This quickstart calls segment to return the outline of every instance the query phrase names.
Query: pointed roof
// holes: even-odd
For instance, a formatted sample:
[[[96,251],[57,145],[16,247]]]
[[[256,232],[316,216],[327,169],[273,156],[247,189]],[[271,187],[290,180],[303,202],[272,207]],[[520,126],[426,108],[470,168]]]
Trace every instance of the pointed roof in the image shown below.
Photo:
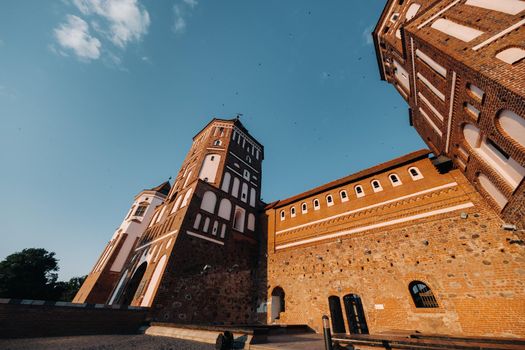
[[[157,186],[150,189],[148,190],[158,192],[167,196],[171,188],[169,181],[166,181],[161,184]]]

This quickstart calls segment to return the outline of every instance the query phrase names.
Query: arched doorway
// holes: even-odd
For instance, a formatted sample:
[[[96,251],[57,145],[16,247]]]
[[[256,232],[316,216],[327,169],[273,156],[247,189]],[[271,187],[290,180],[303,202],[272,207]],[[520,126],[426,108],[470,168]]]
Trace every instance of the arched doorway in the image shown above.
[[[369,334],[368,329],[364,312],[361,300],[359,296],[355,294],[348,294],[343,297],[344,304],[350,332],[352,334]]]
[[[346,329],[345,325],[342,311],[340,298],[337,296],[330,296],[328,299],[331,319],[332,325],[332,333],[346,333]]]
[[[285,311],[285,294],[284,290],[280,287],[275,287],[272,292],[271,307],[271,320],[272,322],[279,319],[280,317],[280,313]]]
[[[143,277],[147,267],[147,262],[143,262],[137,269],[133,275],[127,286],[125,291],[122,296],[121,301],[121,305],[130,305],[134,298],[136,292]]]

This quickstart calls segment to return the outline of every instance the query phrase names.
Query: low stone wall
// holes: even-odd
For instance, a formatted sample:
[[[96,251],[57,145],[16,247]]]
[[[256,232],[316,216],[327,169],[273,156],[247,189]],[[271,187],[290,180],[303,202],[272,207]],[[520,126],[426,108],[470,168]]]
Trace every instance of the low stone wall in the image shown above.
[[[138,333],[139,329],[146,321],[147,314],[149,309],[136,307],[114,305],[92,304],[77,304],[65,302],[57,302],[34,300],[6,299],[0,299],[0,338],[24,338],[81,335],[114,334],[133,334]]]

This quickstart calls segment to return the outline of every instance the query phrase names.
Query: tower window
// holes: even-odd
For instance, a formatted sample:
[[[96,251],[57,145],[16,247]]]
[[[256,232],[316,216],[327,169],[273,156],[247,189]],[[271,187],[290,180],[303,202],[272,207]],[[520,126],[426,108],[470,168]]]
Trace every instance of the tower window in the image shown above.
[[[418,180],[423,178],[423,176],[417,167],[410,167],[408,170],[409,173],[413,180]]]
[[[280,217],[281,221],[285,220],[285,212],[283,209],[280,213]]]
[[[314,199],[313,203],[314,209],[315,210],[319,210],[320,208],[320,203],[318,199]]]
[[[293,207],[290,209],[291,215],[291,217],[295,217],[296,215],[296,211],[295,207]]]
[[[327,205],[330,206],[334,205],[334,203],[332,195],[328,195],[326,198],[327,201]]]
[[[416,308],[439,308],[437,301],[430,288],[424,283],[420,281],[412,281],[409,285],[409,289]]]
[[[148,204],[140,204],[135,211],[134,216],[136,216],[140,217],[144,216],[144,214],[148,206]]]
[[[248,170],[244,170],[243,172],[243,176],[246,180],[250,180],[250,172]]]
[[[301,206],[302,214],[306,214],[307,212],[307,205],[306,203],[302,203]]]
[[[222,141],[220,140],[215,140],[213,144],[215,146],[220,146],[222,143]]]
[[[382,191],[383,189],[379,181],[378,180],[374,180],[370,183],[372,184],[373,191],[376,192]]]
[[[363,197],[365,194],[363,190],[363,187],[360,185],[356,185],[355,188],[355,192],[357,197]]]

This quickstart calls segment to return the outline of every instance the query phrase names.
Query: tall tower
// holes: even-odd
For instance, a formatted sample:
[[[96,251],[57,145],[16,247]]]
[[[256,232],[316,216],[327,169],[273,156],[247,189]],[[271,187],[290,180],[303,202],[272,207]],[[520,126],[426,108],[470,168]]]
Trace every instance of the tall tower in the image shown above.
[[[119,276],[132,251],[136,246],[139,239],[148,225],[156,207],[164,201],[171,188],[169,181],[148,190],[144,190],[134,197],[134,201],[124,220],[118,228],[102,253],[77,294],[73,300],[74,303],[105,303],[108,299],[112,290],[115,286]]]
[[[410,122],[435,154],[450,158],[505,221],[524,227],[525,223],[525,92],[525,1],[519,0],[491,1],[471,0],[446,0],[440,1],[418,0],[389,0],[373,33],[381,78],[392,84],[409,105]]]
[[[263,146],[253,138],[239,120],[214,119],[193,137],[193,143],[182,165],[169,194],[162,204],[158,206],[148,226],[132,254],[109,301],[137,306],[152,307],[153,313],[158,319],[194,323],[219,321],[237,323],[247,323],[255,317],[253,299],[260,238],[258,214],[263,208],[260,200],[263,152]]]

